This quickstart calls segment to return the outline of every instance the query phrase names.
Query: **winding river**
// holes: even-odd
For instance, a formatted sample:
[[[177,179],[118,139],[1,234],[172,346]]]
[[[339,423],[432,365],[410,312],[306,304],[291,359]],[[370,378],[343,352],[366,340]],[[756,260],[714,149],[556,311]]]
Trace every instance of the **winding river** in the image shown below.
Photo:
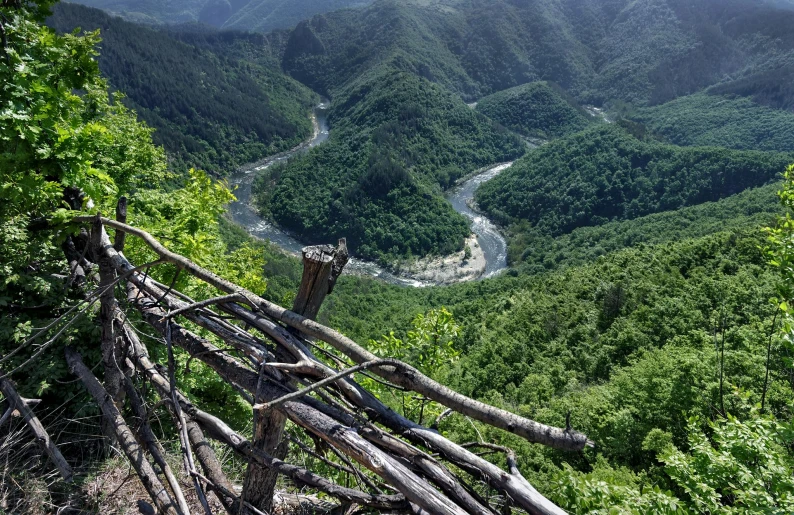
[[[329,130],[327,120],[328,102],[323,102],[316,107],[313,112],[314,135],[310,140],[295,148],[246,166],[231,175],[229,181],[232,186],[236,186],[235,194],[237,200],[229,205],[229,211],[234,221],[245,228],[253,236],[270,241],[289,253],[298,255],[306,244],[300,242],[292,236],[259,216],[251,202],[251,188],[257,173],[277,163],[282,162],[299,153],[304,152],[328,140]],[[485,258],[486,264],[485,271],[480,278],[491,277],[507,267],[507,246],[504,238],[493,223],[481,214],[474,211],[471,207],[474,192],[480,184],[494,177],[512,164],[503,162],[474,175],[448,193],[447,197],[454,209],[472,221],[472,231],[476,236]],[[417,287],[429,286],[431,283],[396,275],[371,262],[352,258],[346,270],[363,275],[373,276],[394,284]]]

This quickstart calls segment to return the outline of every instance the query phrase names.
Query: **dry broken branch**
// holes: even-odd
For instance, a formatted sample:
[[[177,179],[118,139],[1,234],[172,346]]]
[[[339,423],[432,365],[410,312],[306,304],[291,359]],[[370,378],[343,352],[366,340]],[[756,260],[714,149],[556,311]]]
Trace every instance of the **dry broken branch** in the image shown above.
[[[17,392],[10,380],[6,379],[0,379],[0,389],[8,401],[8,407],[0,422],[1,426],[13,412],[14,408],[19,412],[34,434],[36,441],[49,457],[58,470],[62,478],[67,481],[71,481],[73,474],[72,469],[48,434],[39,420],[30,408],[28,400],[22,398]]]

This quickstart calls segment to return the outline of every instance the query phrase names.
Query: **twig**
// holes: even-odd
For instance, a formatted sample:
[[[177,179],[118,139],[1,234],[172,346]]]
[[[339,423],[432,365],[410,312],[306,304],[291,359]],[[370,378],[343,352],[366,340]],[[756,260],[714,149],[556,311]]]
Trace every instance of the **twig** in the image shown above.
[[[171,312],[166,315],[165,319],[170,319],[187,312],[203,308],[215,304],[234,301],[244,301],[244,297],[236,293],[212,298],[189,305]]]
[[[168,366],[169,380],[171,387],[171,397],[178,426],[180,439],[186,472],[193,478],[195,487],[199,500],[207,515],[212,515],[205,495],[199,481],[194,475],[196,471],[189,442],[189,438],[187,432],[187,424],[179,402],[176,389],[175,368],[175,364],[171,334],[171,325],[170,320],[166,322],[166,335],[165,335],[168,357]]]
[[[396,365],[400,361],[391,359],[378,359],[354,366],[339,373],[312,384],[306,388],[293,392],[282,397],[266,403],[253,405],[253,409],[258,410],[270,410],[284,403],[300,398],[313,391],[335,382],[359,371],[373,367],[385,365]]]
[[[765,407],[765,403],[768,385],[770,366],[772,343],[773,336],[779,309],[776,309],[770,329],[767,347],[767,351],[765,369],[765,375],[762,393],[761,407],[760,409],[763,414]]]
[[[48,434],[39,420],[30,408],[25,400],[18,394],[10,381],[5,379],[0,379],[0,389],[7,399],[9,406],[7,414],[16,408],[20,413],[33,432],[40,447],[46,452],[50,459],[57,468],[63,479],[67,481],[71,481],[73,474],[72,469]],[[7,416],[4,413],[3,422]]]
[[[437,430],[440,423],[442,421],[449,416],[455,412],[451,408],[447,408],[437,417],[431,425],[430,428],[431,429]]]

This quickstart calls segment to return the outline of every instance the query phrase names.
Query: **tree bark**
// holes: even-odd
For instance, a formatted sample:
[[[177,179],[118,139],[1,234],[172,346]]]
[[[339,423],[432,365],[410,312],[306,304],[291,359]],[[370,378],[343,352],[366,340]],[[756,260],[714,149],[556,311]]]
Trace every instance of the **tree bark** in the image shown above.
[[[339,255],[343,260],[337,260],[337,250],[328,245],[304,247],[303,252],[303,272],[301,284],[293,305],[293,310],[310,319],[315,319],[325,298],[333,288],[332,275],[335,281],[348,259],[346,244],[343,239],[340,243]],[[278,459],[284,459],[289,451],[288,443],[283,437],[287,417],[277,409],[254,409],[254,431],[253,446]],[[272,512],[273,497],[278,476],[276,472],[253,462],[249,464],[243,490],[243,499],[266,513]],[[255,404],[260,401],[255,391]]]
[[[127,218],[127,197],[121,196],[118,201],[116,209],[116,219],[118,222],[126,224]],[[123,230],[117,229],[114,238],[114,247],[116,251],[123,252],[125,246],[126,234]]]

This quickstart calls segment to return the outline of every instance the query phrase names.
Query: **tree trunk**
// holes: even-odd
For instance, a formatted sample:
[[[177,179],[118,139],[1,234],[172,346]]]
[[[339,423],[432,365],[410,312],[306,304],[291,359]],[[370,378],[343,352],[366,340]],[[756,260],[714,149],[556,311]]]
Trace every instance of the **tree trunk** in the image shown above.
[[[293,311],[311,319],[315,318],[325,298],[329,294],[348,259],[347,249],[345,240],[340,240],[338,250],[328,245],[304,247],[303,252],[303,274],[301,284],[293,306]],[[253,447],[281,460],[285,459],[289,449],[287,440],[282,438],[287,418],[282,412],[274,409],[254,410],[254,424]],[[250,462],[243,488],[243,499],[268,514],[272,511],[273,499],[278,473],[256,462]],[[261,402],[256,391],[255,403]]]

